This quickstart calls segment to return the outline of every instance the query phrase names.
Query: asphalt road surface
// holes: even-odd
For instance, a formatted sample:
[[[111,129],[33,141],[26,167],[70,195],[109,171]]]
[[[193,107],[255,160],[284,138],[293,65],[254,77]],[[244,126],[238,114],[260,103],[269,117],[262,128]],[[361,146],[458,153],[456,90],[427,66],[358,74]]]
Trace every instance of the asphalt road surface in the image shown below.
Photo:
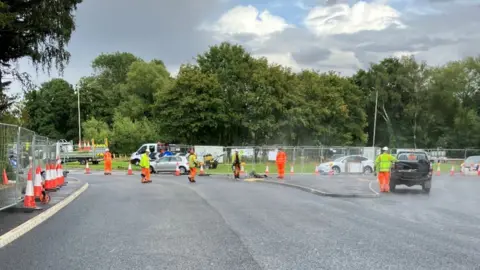
[[[226,179],[201,177],[195,185],[187,183],[186,177],[154,176],[151,184],[141,184],[137,176],[116,175],[108,177],[97,175],[71,175],[90,182],[90,188],[77,199],[54,216],[0,251],[0,269],[7,269],[223,269],[456,269],[480,269],[480,213],[479,178],[437,178],[430,195],[423,194],[416,188],[402,190],[397,194],[389,194],[373,199],[349,199],[322,197],[292,188],[262,183],[235,182]]]

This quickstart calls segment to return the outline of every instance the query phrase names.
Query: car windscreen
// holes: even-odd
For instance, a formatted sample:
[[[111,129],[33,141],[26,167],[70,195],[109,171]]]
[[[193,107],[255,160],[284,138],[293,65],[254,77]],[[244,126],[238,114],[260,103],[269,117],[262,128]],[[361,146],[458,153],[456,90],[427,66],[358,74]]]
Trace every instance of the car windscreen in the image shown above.
[[[472,164],[476,164],[480,163],[480,156],[470,156],[472,157],[468,157],[465,161],[465,164],[469,164],[468,165]]]
[[[428,158],[426,154],[421,152],[402,152],[398,154],[397,159],[400,160],[406,160],[404,161],[413,160],[428,160]]]

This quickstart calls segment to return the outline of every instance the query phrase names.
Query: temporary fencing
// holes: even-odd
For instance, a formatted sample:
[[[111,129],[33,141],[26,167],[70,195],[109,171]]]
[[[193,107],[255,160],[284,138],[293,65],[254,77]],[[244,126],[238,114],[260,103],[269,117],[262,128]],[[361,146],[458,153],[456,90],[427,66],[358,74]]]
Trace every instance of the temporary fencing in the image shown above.
[[[247,173],[253,171],[263,174],[268,168],[268,173],[276,173],[275,159],[279,147],[283,148],[287,155],[287,160],[286,171],[295,174],[314,174],[319,165],[323,163],[328,163],[346,156],[358,155],[364,157],[361,166],[345,166],[346,171],[351,170],[351,172],[363,172],[367,163],[373,163],[374,159],[381,151],[381,147],[357,147],[335,146],[283,146],[275,145],[273,146],[231,146],[227,147],[219,146],[194,146],[199,160],[203,161],[207,155],[211,155],[219,164],[217,168],[212,170],[212,167],[208,167],[210,173],[230,173],[232,169],[232,156],[236,149],[242,157],[244,169]],[[426,151],[430,158],[435,163],[445,163],[442,168],[449,166],[446,172],[450,170],[452,164],[458,167],[467,157],[475,155],[480,155],[480,149],[416,149]],[[389,150],[393,154],[401,150],[414,150],[411,148],[394,148]],[[359,161],[351,159],[351,165],[358,165]],[[345,162],[349,163],[349,159]]]
[[[56,141],[50,140],[46,137],[38,135],[33,131],[14,125],[0,123],[0,169],[2,172],[2,182],[0,185],[0,210],[2,210],[18,204],[23,201],[27,190],[27,179],[34,181],[37,175],[37,169],[41,167],[41,171],[45,170],[46,164],[55,163]]]

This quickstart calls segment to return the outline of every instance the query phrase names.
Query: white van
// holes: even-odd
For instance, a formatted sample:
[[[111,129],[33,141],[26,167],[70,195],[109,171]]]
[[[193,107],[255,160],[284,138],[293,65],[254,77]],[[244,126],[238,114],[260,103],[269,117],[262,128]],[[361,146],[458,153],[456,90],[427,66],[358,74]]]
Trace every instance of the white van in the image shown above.
[[[132,153],[131,158],[130,160],[132,164],[137,165],[139,165],[141,155],[146,152],[147,147],[150,151],[150,153],[154,153],[159,152],[160,149],[158,149],[157,143],[146,143],[148,144],[143,144],[136,152]]]

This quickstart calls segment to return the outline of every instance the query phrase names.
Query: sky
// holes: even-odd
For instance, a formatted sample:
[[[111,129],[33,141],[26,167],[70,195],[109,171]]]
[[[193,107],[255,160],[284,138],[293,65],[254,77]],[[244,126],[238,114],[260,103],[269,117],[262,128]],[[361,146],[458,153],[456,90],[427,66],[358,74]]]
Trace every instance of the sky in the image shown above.
[[[38,84],[55,77],[62,77],[73,85],[82,77],[92,75],[91,61],[101,53],[130,52],[148,61],[154,58],[163,60],[170,72],[175,76],[181,64],[194,62],[195,56],[207,50],[209,46],[228,41],[242,45],[255,56],[268,58],[271,62],[291,67],[295,71],[314,69],[322,72],[332,70],[347,76],[360,69],[368,68],[370,64],[390,56],[415,55],[416,59],[426,62],[431,65],[439,65],[466,57],[480,55],[480,0],[288,0],[112,0],[86,0],[79,5],[76,15],[77,28],[72,37],[68,47],[71,59],[62,76],[54,69],[50,75],[35,71],[25,58],[19,62],[20,70],[31,74],[34,82]],[[11,92],[20,92],[19,83],[13,83]]]

